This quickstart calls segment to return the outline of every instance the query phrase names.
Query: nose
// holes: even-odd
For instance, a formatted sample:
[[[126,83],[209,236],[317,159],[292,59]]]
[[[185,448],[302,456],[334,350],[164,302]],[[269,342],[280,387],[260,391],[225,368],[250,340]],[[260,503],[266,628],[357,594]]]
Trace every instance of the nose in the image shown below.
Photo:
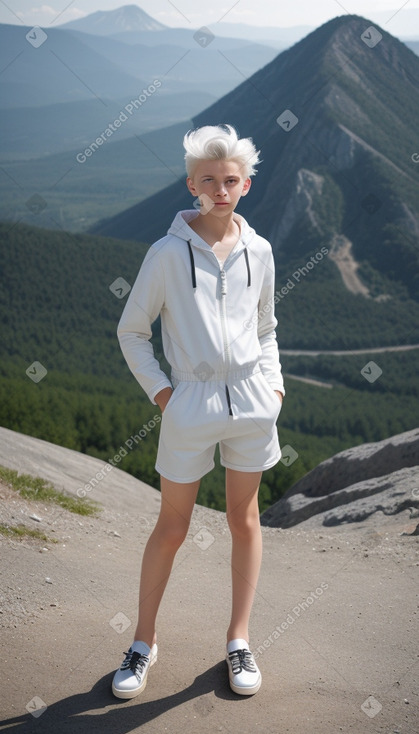
[[[218,196],[225,196],[226,192],[226,189],[224,183],[219,183],[221,184],[216,185],[215,190],[215,195]]]

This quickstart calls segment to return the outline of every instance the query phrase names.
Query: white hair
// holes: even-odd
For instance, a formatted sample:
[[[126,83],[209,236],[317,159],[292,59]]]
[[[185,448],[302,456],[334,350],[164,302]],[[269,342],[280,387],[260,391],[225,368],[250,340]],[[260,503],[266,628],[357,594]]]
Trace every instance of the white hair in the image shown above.
[[[251,138],[238,138],[236,130],[231,125],[204,126],[190,131],[184,136],[183,145],[186,151],[185,156],[185,163],[188,176],[192,177],[196,164],[203,160],[234,160],[242,170],[245,179],[256,174],[255,165],[260,162],[259,154]]]

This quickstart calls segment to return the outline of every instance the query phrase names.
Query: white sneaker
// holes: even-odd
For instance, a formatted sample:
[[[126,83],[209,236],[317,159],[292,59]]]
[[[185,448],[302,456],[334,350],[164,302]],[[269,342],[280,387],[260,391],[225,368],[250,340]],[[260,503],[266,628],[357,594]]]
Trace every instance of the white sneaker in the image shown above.
[[[115,673],[112,684],[112,691],[115,696],[119,698],[128,699],[135,697],[145,689],[149,668],[157,661],[157,652],[158,648],[156,643],[150,648],[145,642],[139,641],[135,641],[128,651],[124,653],[126,656],[120,667]]]
[[[227,645],[226,661],[228,666],[230,687],[235,693],[243,695],[249,695],[254,694],[259,690],[262,681],[262,677],[248,644],[244,639],[238,639],[231,640]]]

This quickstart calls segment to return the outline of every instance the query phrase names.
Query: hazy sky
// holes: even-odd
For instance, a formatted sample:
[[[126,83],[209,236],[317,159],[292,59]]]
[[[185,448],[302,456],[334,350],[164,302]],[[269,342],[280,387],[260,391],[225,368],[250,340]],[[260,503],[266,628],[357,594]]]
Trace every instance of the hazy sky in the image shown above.
[[[142,0],[135,2],[128,0],[49,0],[45,3],[34,0],[0,0],[0,22],[7,23],[44,26],[57,25],[83,16],[98,10],[110,10],[129,4],[137,4],[148,13],[166,25],[196,28],[215,23],[221,19],[225,22],[241,22],[251,25],[274,26],[308,25],[317,27],[331,18],[348,13],[361,15],[377,23],[394,35],[419,36],[419,29],[413,26],[409,11],[419,8],[419,0],[346,0],[262,0],[177,0]]]

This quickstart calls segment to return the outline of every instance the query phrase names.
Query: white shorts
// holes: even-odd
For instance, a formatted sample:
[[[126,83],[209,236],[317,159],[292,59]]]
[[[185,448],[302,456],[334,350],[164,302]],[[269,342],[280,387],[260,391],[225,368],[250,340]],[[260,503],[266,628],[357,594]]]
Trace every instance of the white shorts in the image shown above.
[[[240,471],[249,472],[263,471],[275,465],[281,457],[276,422],[281,409],[281,400],[260,371],[249,377],[228,382],[228,389],[225,381],[182,381],[177,384],[172,395],[163,412],[155,468],[164,477],[175,482],[184,483],[196,481],[213,469],[215,448],[218,442],[220,447],[220,461],[222,466]]]

